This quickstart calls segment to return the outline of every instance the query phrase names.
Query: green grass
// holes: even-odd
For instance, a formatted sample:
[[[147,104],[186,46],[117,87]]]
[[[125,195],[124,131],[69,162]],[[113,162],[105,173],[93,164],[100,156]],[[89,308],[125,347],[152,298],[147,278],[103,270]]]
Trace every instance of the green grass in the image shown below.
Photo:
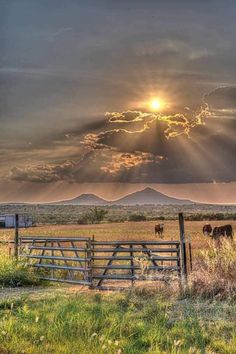
[[[236,353],[236,324],[235,277],[236,252],[235,244],[226,242],[220,246],[207,242],[200,233],[202,223],[186,222],[186,230],[192,230],[194,255],[194,270],[189,279],[189,290],[185,293],[188,298],[182,299],[172,283],[170,288],[161,289],[157,287],[136,289],[125,293],[99,293],[91,291],[74,295],[69,288],[59,296],[55,288],[56,295],[45,296],[39,295],[35,300],[31,295],[15,300],[10,299],[0,302],[0,353],[18,354],[23,353],[90,354],[119,354],[123,353],[132,354],[155,354],[200,353],[205,354],[222,353],[231,354]],[[7,249],[4,245],[0,257],[0,286],[13,286],[37,284],[38,280],[32,269],[26,267],[24,260],[17,262],[7,256]],[[120,238],[149,238],[153,237],[153,223],[127,223],[115,225],[110,229],[105,225],[99,225],[93,229],[97,232],[96,237],[103,239]],[[49,231],[53,234],[68,235],[68,229],[73,234],[79,231],[72,225],[68,227],[36,228],[48,235]],[[166,236],[169,237],[176,232],[176,222],[167,222],[166,227]],[[86,226],[81,231],[91,234],[91,228]],[[26,233],[36,232],[33,228]]]
[[[0,248],[0,287],[14,287],[26,285],[39,285],[39,280],[35,273],[33,269],[28,267],[25,260],[21,259],[17,260],[7,254],[7,250],[3,247]]]
[[[89,293],[83,294],[63,296],[34,301],[28,299],[14,302],[6,301],[0,304],[0,353],[66,353],[70,354],[123,353],[132,354],[147,353],[235,353],[236,343],[236,325],[235,321],[236,305],[225,302],[200,302],[196,300],[165,300],[144,292],[139,293],[93,294]]]

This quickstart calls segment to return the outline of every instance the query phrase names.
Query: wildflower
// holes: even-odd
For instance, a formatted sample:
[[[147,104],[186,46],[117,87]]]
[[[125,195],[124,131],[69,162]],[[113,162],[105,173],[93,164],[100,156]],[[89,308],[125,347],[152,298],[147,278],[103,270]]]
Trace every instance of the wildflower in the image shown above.
[[[117,345],[118,347],[119,342],[117,339],[114,343],[116,347]]]
[[[181,343],[182,345],[181,340],[176,340],[178,341],[174,340],[174,346],[176,346],[176,347],[181,345]]]
[[[189,350],[189,354],[196,354],[197,352],[196,348],[192,347],[190,347]]]
[[[104,344],[102,347],[103,350],[106,349],[106,345]]]
[[[108,340],[108,344],[111,345],[112,343],[112,341],[110,340]]]
[[[45,337],[43,336],[41,336],[40,339],[41,343],[43,341]]]
[[[91,338],[93,338],[97,336],[97,333],[95,331],[91,336]]]
[[[39,320],[39,316],[37,316],[36,316],[35,321],[37,324]]]

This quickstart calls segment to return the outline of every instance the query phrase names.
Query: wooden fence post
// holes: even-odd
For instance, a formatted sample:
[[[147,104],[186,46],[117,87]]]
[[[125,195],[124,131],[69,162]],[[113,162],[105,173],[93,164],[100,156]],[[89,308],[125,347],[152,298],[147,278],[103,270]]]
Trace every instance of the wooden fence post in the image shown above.
[[[192,262],[192,251],[191,240],[190,236],[188,236],[188,240],[189,252],[189,257],[190,267],[190,271],[194,270],[193,269]]]
[[[182,258],[181,261],[183,279],[186,283],[187,281],[187,260],[186,247],[186,243],[184,225],[184,220],[183,213],[179,213],[179,220],[180,238],[181,254]]]
[[[14,248],[14,256],[17,260],[18,259],[19,251],[19,215],[17,214],[15,214],[15,231]]]

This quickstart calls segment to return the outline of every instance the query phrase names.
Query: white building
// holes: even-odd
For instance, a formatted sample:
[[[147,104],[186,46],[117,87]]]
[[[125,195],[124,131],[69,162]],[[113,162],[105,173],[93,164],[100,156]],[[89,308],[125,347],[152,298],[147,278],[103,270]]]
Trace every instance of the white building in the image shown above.
[[[0,228],[14,228],[16,223],[15,222],[15,216],[14,214],[11,214],[7,215],[0,215]],[[21,215],[19,215],[19,222],[18,224],[19,228],[24,228],[31,227],[33,223],[31,215],[23,214]]]

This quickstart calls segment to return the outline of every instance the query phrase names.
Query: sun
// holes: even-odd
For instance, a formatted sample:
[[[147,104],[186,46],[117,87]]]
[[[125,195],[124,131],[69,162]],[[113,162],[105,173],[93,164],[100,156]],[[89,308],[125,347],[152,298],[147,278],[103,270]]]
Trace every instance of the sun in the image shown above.
[[[149,104],[151,109],[154,111],[157,111],[161,109],[163,105],[160,99],[155,98],[151,100]]]

